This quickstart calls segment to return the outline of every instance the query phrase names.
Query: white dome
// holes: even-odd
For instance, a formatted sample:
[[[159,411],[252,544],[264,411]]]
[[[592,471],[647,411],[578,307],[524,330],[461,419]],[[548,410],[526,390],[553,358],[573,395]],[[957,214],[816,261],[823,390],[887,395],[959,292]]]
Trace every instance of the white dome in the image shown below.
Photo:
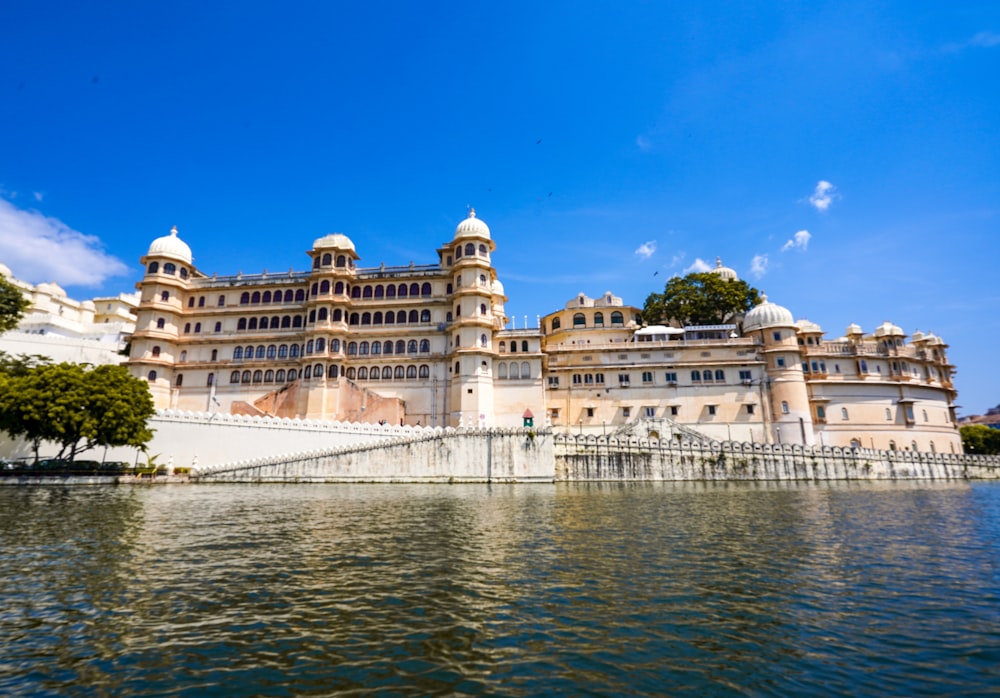
[[[889,321],[885,321],[875,329],[873,333],[874,337],[879,338],[889,336],[903,337],[905,335],[901,327],[895,325]]]
[[[809,319],[801,319],[795,323],[796,327],[801,334],[823,334],[822,328],[818,324],[808,320]]]
[[[455,238],[476,237],[482,237],[490,239],[490,229],[484,222],[476,217],[475,209],[470,209],[469,216],[456,227]]]
[[[744,318],[743,326],[744,332],[754,330],[777,326],[795,327],[793,315],[790,310],[782,306],[769,302],[766,295],[762,295],[761,303],[750,310]]]
[[[505,295],[504,287],[498,279],[493,281],[492,286],[492,292],[494,295],[498,295],[502,296]]]
[[[169,235],[157,238],[152,242],[146,256],[157,256],[166,257],[181,261],[188,264],[192,263],[192,255],[190,247],[177,236],[177,229],[174,225]]]
[[[855,335],[862,335],[863,333],[861,326],[855,323],[851,323],[847,327],[845,332],[848,337]]]
[[[37,293],[44,294],[54,297],[67,297],[65,290],[60,287],[56,282],[50,282],[46,283],[44,282],[38,285],[37,285],[35,289]]]
[[[333,233],[317,239],[313,242],[313,249],[327,248],[346,249],[354,252],[355,248],[354,243],[346,235],[339,233]]]
[[[738,274],[731,268],[723,266],[721,261],[721,257],[717,257],[716,266],[711,272],[718,275],[722,278],[728,281],[733,281],[738,280]]]

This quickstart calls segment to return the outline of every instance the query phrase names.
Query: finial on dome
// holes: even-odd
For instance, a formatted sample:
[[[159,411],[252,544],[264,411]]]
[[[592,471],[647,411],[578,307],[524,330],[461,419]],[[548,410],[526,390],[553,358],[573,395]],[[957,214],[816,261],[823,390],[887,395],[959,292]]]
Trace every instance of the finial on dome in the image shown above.
[[[470,207],[468,218],[476,218],[476,214],[475,209],[474,207]]]
[[[177,236],[178,232],[177,225],[173,225],[169,233],[173,236]]]
[[[716,263],[717,261],[717,268],[721,268],[722,267],[721,256],[717,256]]]
[[[763,292],[760,295],[761,300],[761,304],[767,303],[768,301],[767,294]]]

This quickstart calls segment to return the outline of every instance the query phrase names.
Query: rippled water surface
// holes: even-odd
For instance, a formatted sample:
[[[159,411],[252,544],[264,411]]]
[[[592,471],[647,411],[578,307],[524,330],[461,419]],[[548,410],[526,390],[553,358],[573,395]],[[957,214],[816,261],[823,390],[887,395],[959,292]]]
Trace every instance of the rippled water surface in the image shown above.
[[[316,485],[0,488],[0,695],[222,696],[368,694],[528,695],[561,694],[779,695],[804,694],[980,695],[1000,689],[1000,484],[846,484],[785,486],[742,484],[447,486]]]

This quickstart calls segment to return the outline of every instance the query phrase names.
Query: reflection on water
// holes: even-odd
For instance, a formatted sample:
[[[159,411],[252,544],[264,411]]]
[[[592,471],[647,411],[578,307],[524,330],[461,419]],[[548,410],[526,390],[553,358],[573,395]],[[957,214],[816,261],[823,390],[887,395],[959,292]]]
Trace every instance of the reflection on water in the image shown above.
[[[0,488],[0,693],[8,695],[129,695],[212,696],[366,694],[760,694],[823,693],[934,695],[983,692],[1000,679],[1000,484],[667,484],[656,485],[450,486],[169,486],[141,488]]]

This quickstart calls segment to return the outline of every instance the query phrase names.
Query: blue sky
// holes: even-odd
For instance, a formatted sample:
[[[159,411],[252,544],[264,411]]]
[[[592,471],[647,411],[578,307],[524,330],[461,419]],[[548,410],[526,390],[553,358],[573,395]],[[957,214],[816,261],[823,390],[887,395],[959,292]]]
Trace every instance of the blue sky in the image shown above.
[[[670,277],[721,259],[756,287],[837,338],[851,321],[870,331],[884,320],[943,336],[951,346],[963,414],[980,413],[1000,401],[994,358],[999,334],[996,242],[1000,203],[1000,4],[977,2],[742,2],[544,3],[291,2],[277,3],[6,2],[0,15],[0,260],[26,281],[57,281],[79,298],[131,290],[141,271],[137,261],[153,239],[177,225],[202,271],[223,274],[308,268],[305,252],[319,235],[342,231],[355,241],[364,265],[430,263],[471,205],[490,226],[497,244],[495,262],[517,322],[556,310],[579,291],[595,296],[609,289],[638,307]]]

